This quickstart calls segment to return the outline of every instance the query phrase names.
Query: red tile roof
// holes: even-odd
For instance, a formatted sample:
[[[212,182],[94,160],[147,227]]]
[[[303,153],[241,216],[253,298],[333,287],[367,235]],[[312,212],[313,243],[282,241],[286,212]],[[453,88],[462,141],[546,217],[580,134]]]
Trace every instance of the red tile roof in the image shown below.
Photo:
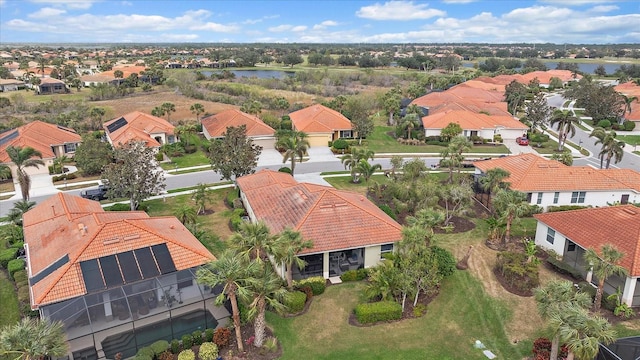
[[[511,116],[490,116],[485,114],[477,113],[466,110],[451,110],[453,111],[441,112],[432,115],[426,116],[422,118],[422,122],[425,129],[442,129],[451,123],[457,123],[465,130],[472,130],[495,129],[499,127],[503,127],[507,129],[520,129],[524,131],[528,130],[528,126],[515,119]]]
[[[319,104],[315,104],[306,108],[290,113],[289,115],[296,130],[311,134],[312,133],[331,133],[340,130],[351,130],[352,126],[350,120],[340,113],[334,110]]]
[[[599,252],[602,246],[609,243],[625,254],[620,263],[628,270],[630,276],[635,277],[640,276],[640,208],[630,205],[615,206],[538,214],[534,215],[535,218],[565,236],[571,241],[586,249],[591,248]]]
[[[9,163],[10,159],[6,151],[7,146],[22,147],[30,147],[40,152],[45,159],[55,157],[51,146],[56,145],[62,145],[68,143],[81,143],[81,137],[72,129],[39,121],[34,121],[15,129],[6,131],[0,134],[0,163]]]
[[[494,168],[501,168],[509,172],[510,176],[505,181],[510,183],[512,189],[524,192],[551,191],[600,191],[630,189],[640,193],[640,173],[627,169],[597,169],[587,166],[567,166],[557,161],[547,159],[537,155],[530,153],[474,162],[474,166],[484,172]]]
[[[170,134],[174,134],[175,127],[167,121],[161,118],[138,111],[136,111],[120,116],[105,123],[103,126],[107,135],[111,140],[112,144],[116,147],[120,145],[128,143],[130,141],[144,141],[148,147],[157,147],[162,146],[150,135],[159,133]],[[119,128],[112,133],[108,131],[108,126],[122,118],[126,119],[127,124]]]
[[[246,133],[248,137],[267,136],[272,136],[275,134],[275,130],[266,124],[256,116],[245,113],[236,109],[229,109],[202,119],[201,121],[203,126],[212,138],[223,137],[228,127],[238,127],[242,125],[246,125]]]
[[[236,179],[238,186],[246,198],[257,219],[265,222],[274,234],[288,227],[301,232],[304,238],[313,241],[313,248],[303,251],[303,254],[316,253],[395,242],[401,240],[401,226],[365,197],[359,194],[314,184],[299,183],[287,174],[265,169],[257,173]]]
[[[501,89],[494,85],[490,85],[488,90],[485,86],[480,85],[480,82],[475,81],[468,84],[466,82],[455,86],[445,91],[440,92],[438,91],[430,93],[412,101],[412,103],[420,106],[429,108],[429,116],[442,112],[454,109],[458,110],[467,110],[478,113],[481,112],[487,112],[492,115],[511,116],[507,110],[507,105],[504,101],[504,87]]]
[[[145,212],[105,212],[97,202],[62,193],[58,193],[39,204],[31,210],[24,214],[24,235],[28,250],[29,274],[30,278],[40,273],[53,263],[67,255],[70,260],[32,285],[32,305],[36,307],[86,294],[87,292],[81,275],[80,262],[158,244],[166,244],[177,270],[181,270],[204,264],[215,259],[207,249],[174,217],[164,217],[150,218]]]
[[[552,77],[558,77],[561,81],[566,82],[574,80],[573,73],[568,70],[550,70],[546,71],[536,71],[525,74],[501,75],[493,77],[480,77],[473,80],[481,81],[493,84],[507,85],[514,80],[525,85],[535,78],[542,84],[549,84]],[[582,78],[581,74],[577,74],[575,80],[578,80]]]

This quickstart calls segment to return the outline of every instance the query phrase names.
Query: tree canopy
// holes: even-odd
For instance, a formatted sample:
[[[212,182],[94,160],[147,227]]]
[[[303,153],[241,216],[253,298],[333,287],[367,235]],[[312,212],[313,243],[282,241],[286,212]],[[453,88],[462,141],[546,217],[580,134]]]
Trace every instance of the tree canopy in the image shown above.
[[[228,127],[223,139],[213,141],[210,146],[209,151],[209,156],[213,169],[221,175],[223,179],[230,180],[249,174],[253,174],[263,147],[253,143],[253,140],[247,137],[246,132],[246,125],[238,127]]]

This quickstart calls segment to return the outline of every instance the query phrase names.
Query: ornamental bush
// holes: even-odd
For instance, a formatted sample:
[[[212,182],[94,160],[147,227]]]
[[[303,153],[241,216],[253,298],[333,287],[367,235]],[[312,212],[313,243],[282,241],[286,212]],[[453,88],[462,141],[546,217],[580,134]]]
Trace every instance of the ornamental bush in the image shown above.
[[[382,321],[396,320],[402,318],[402,308],[400,304],[392,301],[383,301],[379,302],[358,304],[355,309],[355,315],[358,321],[362,324],[372,323]]]
[[[527,263],[527,254],[516,252],[503,251],[498,254],[496,264],[496,268],[501,274],[509,285],[519,291],[526,292],[530,292],[540,284],[538,268],[537,264],[534,262]]]
[[[220,348],[228,345],[230,341],[231,337],[231,333],[230,329],[222,327],[217,329],[216,329],[213,336],[213,342]]]
[[[288,293],[284,300],[284,304],[288,312],[293,314],[298,313],[304,310],[305,305],[307,297],[305,293],[300,291],[293,291]]]
[[[154,351],[155,356],[158,356],[164,352],[169,349],[170,345],[168,341],[164,340],[158,340],[150,345],[149,348]]]
[[[204,332],[204,341],[207,342],[212,342],[213,340],[215,330],[211,328],[207,328]]]
[[[175,339],[174,338],[171,342],[170,347],[172,353],[174,354],[178,354],[181,350],[181,346],[179,340]]]
[[[325,291],[326,285],[326,281],[323,277],[320,276],[316,277],[312,277],[300,280],[295,282],[297,289],[302,287],[307,286],[311,287],[314,296],[320,295]]]
[[[636,125],[634,121],[625,121],[623,124],[623,129],[626,131],[631,131],[635,129]]]
[[[366,279],[368,275],[368,270],[364,268],[361,268],[361,269],[345,271],[340,277],[343,282],[356,281],[360,281]]]
[[[182,348],[186,350],[186,349],[190,349],[193,345],[193,338],[191,334],[186,334],[181,337]]]
[[[216,360],[218,357],[219,352],[218,350],[218,346],[215,344],[211,342],[205,342],[203,343],[202,343],[199,349],[198,355],[199,359],[204,360]]]
[[[10,275],[13,280],[14,278],[14,273],[25,269],[25,261],[22,259],[15,259],[10,261],[9,260],[7,267],[9,274]]]
[[[14,272],[13,277],[13,278],[17,285],[17,283],[25,281],[28,281],[28,275],[26,270],[24,269]]]
[[[16,259],[18,251],[18,249],[16,248],[11,248],[0,251],[0,266],[3,268],[7,268],[9,261]]]
[[[195,360],[195,354],[192,349],[187,349],[182,351],[181,351],[178,356],[178,360]]]
[[[386,204],[380,204],[379,207],[385,213],[394,220],[397,220],[397,217],[395,213],[391,208],[391,207]]]
[[[202,331],[198,330],[196,330],[192,333],[193,341],[193,345],[197,346],[202,344],[203,342],[202,335]]]
[[[348,142],[345,140],[340,138],[340,139],[333,141],[332,147],[337,150],[346,150],[349,146]]]

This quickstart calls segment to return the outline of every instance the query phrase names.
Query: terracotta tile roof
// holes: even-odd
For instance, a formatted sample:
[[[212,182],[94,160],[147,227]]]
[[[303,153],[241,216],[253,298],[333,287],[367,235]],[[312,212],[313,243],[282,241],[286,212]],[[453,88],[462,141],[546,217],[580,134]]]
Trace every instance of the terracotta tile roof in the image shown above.
[[[625,254],[621,261],[621,265],[627,269],[632,277],[640,277],[640,208],[630,205],[615,206],[539,214],[533,215],[536,219],[552,228],[583,248],[591,248],[599,252],[603,245],[610,244]]]
[[[537,155],[530,153],[474,162],[474,166],[484,172],[494,168],[501,168],[509,172],[510,176],[505,181],[510,183],[512,189],[524,192],[575,191],[600,191],[629,189],[640,192],[640,173],[627,169],[597,169],[587,166],[567,166],[557,161],[547,159]]]
[[[103,126],[107,135],[111,140],[112,144],[116,147],[121,144],[125,144],[132,140],[145,142],[149,147],[157,147],[161,145],[150,135],[162,133],[169,134],[174,134],[175,127],[167,121],[161,118],[138,111],[135,111],[130,113],[120,116],[105,123]],[[126,124],[118,128],[112,132],[109,131],[109,126],[121,119],[126,119]]]
[[[24,228],[25,242],[28,248],[29,274],[30,278],[42,274],[46,274],[47,268],[60,259],[68,257],[68,261],[64,262],[55,270],[32,285],[32,303],[34,307],[86,294],[86,290],[80,268],[80,262],[158,244],[166,244],[178,271],[203,264],[215,259],[207,249],[174,217],[164,217],[150,218],[145,212],[104,212],[99,203],[68,194],[59,193],[42,202],[24,215]]]
[[[62,145],[68,143],[81,143],[81,137],[72,129],[39,121],[34,121],[15,129],[6,131],[0,134],[0,163],[6,163],[11,161],[6,151],[7,146],[22,147],[31,147],[41,152],[43,158],[55,158],[51,145]]]
[[[350,120],[340,113],[334,110],[319,104],[315,104],[306,108],[290,113],[289,115],[296,130],[311,134],[312,133],[322,133],[333,132],[339,130],[351,130],[352,126]]]
[[[490,116],[485,114],[477,113],[466,110],[451,110],[453,111],[440,112],[433,115],[429,115],[422,118],[422,122],[425,129],[442,129],[451,123],[457,123],[465,130],[471,130],[494,129],[501,127],[508,129],[521,129],[525,132],[529,127],[510,116]]]
[[[574,80],[572,72],[568,70],[550,70],[546,71],[536,71],[525,74],[501,75],[496,76],[491,78],[487,77],[480,77],[473,80],[486,82],[494,84],[507,85],[514,80],[525,85],[535,78],[537,78],[541,84],[549,84],[551,77],[556,77],[565,82]],[[579,80],[583,77],[578,74],[575,80]]]
[[[236,109],[229,109],[202,119],[201,121],[203,126],[207,131],[211,137],[215,138],[219,137],[223,137],[228,127],[238,127],[242,125],[246,125],[246,132],[248,137],[265,136],[272,136],[275,134],[275,130],[266,124],[256,116],[245,113]]]
[[[305,183],[298,183],[289,175],[266,169],[237,179],[238,186],[245,195],[257,219],[265,222],[273,233],[278,233],[287,227],[300,231],[304,238],[313,241],[313,248],[306,250],[303,254],[324,252],[393,242],[401,240],[401,226],[387,215],[374,204],[362,195],[325,186]]]
[[[463,83],[455,86],[445,91],[440,92],[436,91],[423,96],[412,101],[412,104],[429,108],[429,115],[454,109],[467,110],[478,113],[481,111],[488,112],[493,115],[511,116],[507,110],[507,105],[504,101],[504,90],[491,90],[485,89],[478,81],[469,84]],[[494,84],[488,87],[496,87]]]

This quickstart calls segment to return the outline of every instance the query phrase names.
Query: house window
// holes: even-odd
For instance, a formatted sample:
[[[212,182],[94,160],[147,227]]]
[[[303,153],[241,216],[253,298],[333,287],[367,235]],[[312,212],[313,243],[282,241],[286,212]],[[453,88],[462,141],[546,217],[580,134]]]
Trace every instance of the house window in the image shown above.
[[[586,192],[572,192],[571,201],[571,203],[584,203],[585,201]]]
[[[393,252],[393,244],[383,244],[385,245],[381,245],[380,258],[381,260],[385,258],[384,255]]]
[[[175,143],[175,136],[173,135],[168,135],[167,137],[167,141],[170,145],[171,144]]]
[[[548,228],[546,239],[549,243],[553,244],[554,242],[555,233],[556,233],[554,229]]]
[[[557,204],[559,199],[559,194],[560,194],[559,192],[555,192],[554,195],[553,204]]]
[[[538,205],[542,203],[542,201],[543,193],[541,192],[539,192],[537,198],[537,203]]]
[[[69,153],[77,151],[76,150],[76,144],[74,143],[68,143],[64,145],[65,149],[65,153]]]
[[[567,239],[566,241],[568,242],[567,249],[567,251],[571,252],[576,250],[576,244],[572,242]]]
[[[527,193],[527,202],[530,203],[532,199],[532,193]]]
[[[345,131],[340,131],[340,138],[352,138],[352,131],[350,130],[343,130]]]

